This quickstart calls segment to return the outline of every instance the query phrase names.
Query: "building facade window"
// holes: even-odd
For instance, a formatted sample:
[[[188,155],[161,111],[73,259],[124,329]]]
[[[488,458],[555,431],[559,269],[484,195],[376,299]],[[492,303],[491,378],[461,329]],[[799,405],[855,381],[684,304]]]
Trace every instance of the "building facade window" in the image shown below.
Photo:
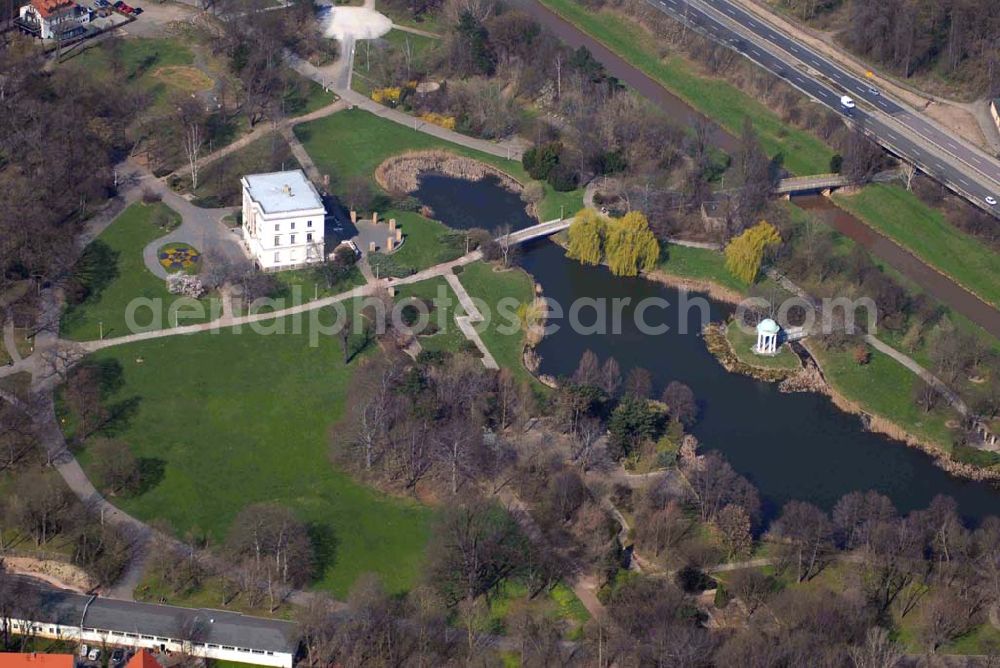
[[[280,254],[279,252],[275,252],[274,255],[274,262],[276,263],[280,262]]]
[[[313,236],[312,233],[307,233],[307,242],[311,242],[313,240]]]
[[[274,245],[276,246],[280,245],[280,236],[275,236],[274,239]]]
[[[296,240],[296,235],[292,234],[291,236],[290,234],[290,242],[291,244],[295,244]]]
[[[276,223],[274,227],[275,227],[275,231],[279,231],[280,229],[280,224],[278,224]]]
[[[313,226],[313,222],[314,221],[310,220],[308,221],[307,222],[307,227],[311,227]]]
[[[294,221],[292,223],[291,221],[290,228],[291,230],[295,230],[296,224]]]

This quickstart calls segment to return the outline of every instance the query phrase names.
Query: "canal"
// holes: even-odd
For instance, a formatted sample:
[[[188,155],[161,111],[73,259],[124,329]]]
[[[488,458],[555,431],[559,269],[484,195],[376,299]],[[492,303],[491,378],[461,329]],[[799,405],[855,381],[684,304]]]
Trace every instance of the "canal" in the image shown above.
[[[865,431],[859,417],[839,411],[826,396],[812,393],[780,393],[777,386],[727,372],[707,350],[700,334],[701,311],[680,309],[683,296],[673,288],[643,279],[615,277],[606,268],[585,266],[567,258],[559,245],[544,239],[526,246],[519,262],[543,288],[545,296],[559,303],[566,312],[576,299],[629,299],[622,310],[621,333],[588,334],[575,331],[563,321],[551,322],[559,327],[536,348],[542,359],[540,372],[557,377],[572,374],[585,350],[592,350],[602,361],[614,356],[625,375],[634,367],[645,367],[653,376],[656,394],[673,379],[690,385],[699,402],[700,419],[692,430],[704,451],[718,450],[760,489],[766,519],[771,518],[788,499],[806,500],[829,510],[842,495],[855,490],[875,490],[891,498],[901,513],[926,507],[937,493],[954,497],[963,516],[973,520],[1000,513],[1000,493],[988,483],[968,481],[953,477],[934,465],[930,457],[886,436]],[[417,198],[433,207],[438,218],[454,228],[483,227],[489,229],[509,224],[515,229],[533,223],[516,195],[484,182],[474,184],[438,175],[423,176]],[[653,335],[640,332],[635,319],[635,307],[644,299],[663,299],[670,305],[645,311],[645,323],[670,327],[665,333]],[[706,303],[710,319],[722,319],[730,308],[699,295]],[[503,191],[481,199],[483,187]]]

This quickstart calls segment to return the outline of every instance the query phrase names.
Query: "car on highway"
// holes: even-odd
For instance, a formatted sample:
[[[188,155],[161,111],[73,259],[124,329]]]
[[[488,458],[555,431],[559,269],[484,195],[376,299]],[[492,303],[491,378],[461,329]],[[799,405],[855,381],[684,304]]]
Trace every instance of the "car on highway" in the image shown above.
[[[876,96],[880,95],[880,91],[876,88],[869,86],[868,89],[869,94]]]
[[[998,201],[995,197],[991,196],[985,196],[985,201],[988,205],[993,206],[997,205]]]
[[[855,108],[856,104],[852,98],[845,95],[840,97],[840,105],[846,109],[851,110]]]

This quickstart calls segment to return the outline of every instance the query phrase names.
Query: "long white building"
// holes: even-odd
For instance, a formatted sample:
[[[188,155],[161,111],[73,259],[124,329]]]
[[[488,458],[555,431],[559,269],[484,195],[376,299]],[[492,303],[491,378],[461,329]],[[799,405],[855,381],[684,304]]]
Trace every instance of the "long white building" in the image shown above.
[[[262,270],[273,271],[299,267],[324,260],[324,225],[326,212],[320,194],[301,170],[248,175],[241,179],[243,192],[242,205],[243,227],[243,240],[249,252]]]
[[[13,633],[86,644],[102,648],[112,647],[145,648],[155,652],[181,653],[192,656],[282,668],[292,668],[298,647],[297,627],[291,622],[252,617],[219,610],[193,609],[115,600],[38,587],[29,587],[24,595],[31,600],[11,614],[10,629]]]

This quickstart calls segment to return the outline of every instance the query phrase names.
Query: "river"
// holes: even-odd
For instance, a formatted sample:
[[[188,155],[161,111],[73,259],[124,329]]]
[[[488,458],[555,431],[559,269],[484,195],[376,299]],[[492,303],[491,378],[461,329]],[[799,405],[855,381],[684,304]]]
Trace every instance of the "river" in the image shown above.
[[[606,268],[585,266],[566,258],[561,247],[546,239],[526,246],[519,262],[542,285],[545,296],[568,308],[578,298],[630,298],[623,310],[621,334],[586,335],[574,331],[564,323],[536,348],[542,359],[540,372],[557,377],[573,373],[584,350],[591,349],[602,360],[615,356],[625,375],[633,367],[644,367],[652,373],[657,394],[673,379],[689,384],[699,401],[700,417],[692,431],[704,451],[716,449],[757,486],[763,499],[765,520],[772,518],[784,503],[793,499],[809,501],[829,510],[848,491],[873,489],[890,497],[901,512],[924,508],[937,493],[954,497],[963,516],[973,521],[1000,512],[1000,493],[988,483],[957,479],[935,466],[929,456],[890,438],[864,430],[860,418],[838,410],[826,396],[810,393],[781,394],[775,385],[727,372],[707,350],[699,332],[700,313],[693,309],[686,314],[687,334],[681,334],[678,305],[681,295],[675,289],[643,279],[615,277]],[[491,192],[487,200],[479,199],[484,187],[500,190],[493,184],[471,184],[439,175],[423,176],[417,198],[435,208],[436,216],[454,228],[483,227],[491,230],[508,223],[516,229],[532,223],[515,194]],[[657,336],[640,333],[634,322],[635,305],[644,298],[664,298],[671,306],[646,311],[647,324],[667,324],[671,330]],[[729,307],[707,299],[711,319],[723,319]]]

